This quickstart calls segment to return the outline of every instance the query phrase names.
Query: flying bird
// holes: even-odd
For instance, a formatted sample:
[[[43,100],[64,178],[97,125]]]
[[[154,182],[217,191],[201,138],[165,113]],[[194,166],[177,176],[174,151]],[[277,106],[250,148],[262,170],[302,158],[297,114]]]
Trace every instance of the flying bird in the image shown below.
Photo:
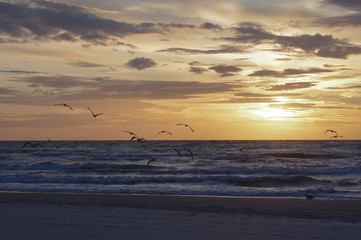
[[[195,132],[192,127],[187,124],[183,123],[179,123],[181,124],[177,124],[177,126],[183,125],[183,126],[187,127],[193,132]]]
[[[44,147],[39,143],[34,143],[36,144],[29,142],[27,142],[23,144],[23,148],[27,146],[28,145],[32,146],[33,147],[37,147],[38,146],[42,148]]]
[[[48,138],[48,142],[49,142],[58,149],[59,147],[52,141]]]
[[[157,136],[158,135],[164,133],[169,133],[167,134],[172,135],[172,133],[168,131],[163,130],[163,131],[158,132]]]
[[[87,107],[92,114],[95,119],[97,116],[104,114],[102,113],[94,114],[92,110],[88,107]]]
[[[334,130],[326,130],[324,133],[324,134],[328,132],[331,132],[332,134],[332,132],[336,134],[337,135],[338,135],[336,131]]]
[[[180,150],[176,149],[173,149],[178,152],[179,157],[183,157],[182,156],[180,152]]]
[[[344,137],[339,135],[335,135],[330,138],[335,138]]]
[[[152,158],[152,159],[148,161],[147,166],[148,168],[149,166],[152,162],[153,162],[157,160],[157,158]]]
[[[55,106],[60,105],[67,107],[71,110],[73,110],[73,108],[67,104],[63,103],[58,103],[60,104],[54,104]]]
[[[139,136],[133,132],[129,131],[122,131],[125,132],[129,133],[129,134],[134,136],[138,138],[139,138]]]
[[[190,153],[192,159],[194,159],[193,152],[191,150],[187,149],[184,149]]]
[[[134,136],[129,140],[132,141],[135,139],[136,141],[141,142],[145,141],[145,139],[143,138],[141,138]]]

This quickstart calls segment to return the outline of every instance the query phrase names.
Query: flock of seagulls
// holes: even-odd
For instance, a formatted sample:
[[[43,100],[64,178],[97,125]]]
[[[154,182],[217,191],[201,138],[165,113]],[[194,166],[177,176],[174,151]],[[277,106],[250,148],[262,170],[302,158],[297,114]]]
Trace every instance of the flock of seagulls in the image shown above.
[[[57,103],[59,104],[54,104],[54,106],[63,106],[69,108],[70,110],[74,110],[71,106],[65,103]],[[88,106],[87,108],[91,113],[94,118],[97,118],[95,117],[105,114],[103,113],[99,113],[95,114]]]
[[[134,141],[141,142],[145,141],[145,138],[141,137],[135,133],[131,131],[122,131],[128,133],[132,136],[130,140],[131,141],[136,140]],[[193,152],[189,149],[185,148],[186,149],[173,149],[178,153],[179,157],[182,157],[182,151],[188,151],[190,155],[193,160],[194,158]],[[34,148],[37,147],[43,148],[43,147],[40,143],[36,143],[26,142],[23,144],[23,148],[30,146]],[[329,132],[335,134],[329,138],[335,138],[344,137],[339,135],[338,135],[337,131],[331,129],[327,129],[323,134],[324,135]],[[183,126],[189,129],[194,133],[195,132],[193,128],[188,124],[184,123],[178,123],[177,126]],[[305,193],[305,198],[309,200],[315,199],[315,195],[309,193]],[[63,106],[68,108],[73,111],[73,108],[69,105],[65,103],[60,103],[58,104],[53,104],[56,106]],[[88,106],[87,108],[91,113],[94,119],[95,118],[105,113],[97,113],[95,114]],[[162,130],[157,133],[157,136],[161,134],[164,134],[173,135],[172,133],[166,130]],[[156,161],[159,159],[155,158],[152,158],[152,159],[148,161],[146,167],[150,167],[151,163]],[[48,138],[48,142],[51,143],[54,147],[58,148],[58,146],[53,142],[49,139]]]

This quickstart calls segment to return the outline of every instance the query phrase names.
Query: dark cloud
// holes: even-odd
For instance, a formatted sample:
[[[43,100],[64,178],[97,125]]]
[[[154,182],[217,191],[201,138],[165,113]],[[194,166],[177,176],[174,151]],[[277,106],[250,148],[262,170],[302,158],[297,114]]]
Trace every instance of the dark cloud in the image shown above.
[[[267,98],[283,96],[299,96],[300,94],[291,93],[283,94],[265,94],[261,93],[243,92],[239,92],[234,95],[235,96],[239,97],[256,98]]]
[[[210,29],[221,29],[223,28],[219,25],[214,24],[212,23],[206,22],[200,26],[201,28]]]
[[[222,45],[215,49],[203,50],[198,49],[180,48],[169,48],[156,51],[159,52],[171,52],[171,53],[187,55],[190,54],[213,54],[232,53],[244,53],[245,51],[243,47],[236,46]]]
[[[262,70],[259,70],[252,73],[247,76],[260,77],[270,77],[268,76],[277,77],[283,77],[282,73],[278,71],[271,70],[267,70],[266,69]]]
[[[19,92],[13,98],[5,97],[0,97],[0,103],[24,103],[29,104],[33,103],[42,104],[42,102],[49,102],[49,99],[55,99],[57,98],[73,100],[100,99],[181,99],[196,98],[203,94],[208,94],[230,92],[239,87],[239,84],[225,83],[209,83],[193,81],[192,82],[176,81],[163,81],[141,80],[124,80],[103,78],[97,78],[93,79],[87,78],[82,78],[71,76],[43,76],[21,77],[10,79],[8,81],[22,83],[35,90],[31,93]],[[0,90],[5,93],[12,93],[5,89]]]
[[[327,89],[337,90],[352,89],[360,89],[361,87],[361,85],[350,85],[352,86],[337,87],[328,87]]]
[[[271,91],[276,91],[291,90],[307,88],[309,88],[313,86],[316,86],[316,83],[312,82],[298,82],[294,83],[288,83],[276,85],[274,85],[271,87],[266,89],[266,90]]]
[[[236,73],[242,71],[242,69],[236,66],[226,65],[217,65],[209,68],[209,69],[213,70],[217,73],[221,75],[221,77],[233,76],[234,74],[232,73]]]
[[[291,68],[289,69],[285,69],[282,71],[266,70],[262,70],[256,71],[248,75],[249,76],[268,77],[284,77],[292,75],[301,75],[305,74],[322,73],[334,72],[333,70],[320,68],[297,69],[296,69]]]
[[[350,10],[357,11],[357,13],[353,13],[343,14],[339,16],[328,17],[320,18],[316,20],[315,20],[313,24],[325,26],[330,27],[357,27],[361,25],[361,1],[357,0],[324,0],[324,3],[329,4]]]
[[[357,8],[361,9],[361,2],[358,0],[324,0],[324,2],[330,4],[346,8],[350,8],[353,9]]]
[[[73,62],[68,62],[69,65],[77,67],[83,67],[90,68],[99,67],[103,67],[107,65],[104,65],[93,63],[81,61],[71,61]]]
[[[149,23],[132,24],[124,22],[118,22],[113,20],[101,18],[86,11],[85,9],[75,6],[47,1],[31,1],[27,4],[15,4],[4,2],[0,2],[0,32],[13,38],[32,39],[48,39],[68,41],[72,41],[81,40],[95,44],[105,45],[110,41],[116,44],[118,43],[117,37],[123,37],[130,34],[140,34],[161,32],[161,28],[155,24]]]
[[[7,73],[22,74],[40,74],[41,72],[32,71],[18,70],[0,70],[0,72]]]
[[[208,71],[206,68],[200,67],[192,67],[192,65],[189,69],[189,73],[190,72],[198,74],[201,74]]]
[[[336,39],[329,35],[323,35],[319,34],[311,35],[307,34],[292,36],[284,36],[271,33],[263,29],[259,24],[249,23],[241,23],[239,27],[233,29],[236,34],[235,37],[222,38],[222,39],[242,44],[246,44],[257,45],[263,43],[273,43],[280,47],[279,51],[287,51],[295,49],[302,49],[305,53],[323,57],[344,59],[353,54],[361,54],[361,46],[353,45],[344,40]]]
[[[271,98],[260,98],[254,97],[256,98],[232,98],[227,100],[223,100],[219,101],[209,102],[210,103],[224,104],[235,103],[239,104],[244,103],[244,104],[249,103],[268,103],[279,102]]]
[[[0,87],[0,94],[3,95],[10,95],[15,93],[17,91],[15,91],[11,89]]]
[[[316,106],[316,104],[312,103],[284,103],[280,104],[270,104],[269,107],[283,108],[286,109],[308,109],[315,108]]]
[[[344,16],[340,16],[330,17],[320,18],[314,21],[314,24],[320,25],[328,27],[357,27],[361,25],[361,14],[359,13],[355,14],[353,14]]]
[[[138,70],[143,70],[147,68],[155,67],[157,65],[152,59],[148,58],[140,57],[141,58],[136,58],[129,61],[127,64],[128,67],[137,69]]]

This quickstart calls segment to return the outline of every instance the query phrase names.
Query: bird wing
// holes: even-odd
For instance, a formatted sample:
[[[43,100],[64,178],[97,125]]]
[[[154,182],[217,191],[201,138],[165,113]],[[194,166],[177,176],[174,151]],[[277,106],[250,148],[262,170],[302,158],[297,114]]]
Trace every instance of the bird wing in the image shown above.
[[[92,114],[94,117],[94,114],[92,110],[88,107],[87,106],[88,109]]]
[[[191,126],[187,125],[191,130],[193,132],[195,132]]]
[[[66,104],[66,105],[69,109],[73,110],[74,109],[70,106]]]
[[[29,142],[27,142],[23,144],[23,148],[24,147],[28,145],[32,145],[33,147],[33,144]]]

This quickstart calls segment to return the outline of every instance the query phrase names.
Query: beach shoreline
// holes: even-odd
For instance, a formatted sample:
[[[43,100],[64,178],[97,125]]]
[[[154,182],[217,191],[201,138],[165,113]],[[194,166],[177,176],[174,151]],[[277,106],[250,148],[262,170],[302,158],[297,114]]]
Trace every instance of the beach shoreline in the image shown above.
[[[329,200],[286,198],[252,197],[218,196],[188,195],[168,195],[146,194],[110,194],[88,193],[72,193],[26,192],[3,192],[0,192],[0,201],[27,201],[53,203],[96,205],[112,205],[129,207],[156,208],[165,208],[172,209],[176,208],[187,209],[211,209],[241,211],[270,212],[319,214],[323,214],[350,217],[361,217],[361,201]]]
[[[130,194],[96,194],[9,192],[0,192],[0,239],[128,239],[240,239],[244,236],[248,239],[357,239],[361,233],[361,201],[316,200],[277,198],[199,196],[142,195]]]

